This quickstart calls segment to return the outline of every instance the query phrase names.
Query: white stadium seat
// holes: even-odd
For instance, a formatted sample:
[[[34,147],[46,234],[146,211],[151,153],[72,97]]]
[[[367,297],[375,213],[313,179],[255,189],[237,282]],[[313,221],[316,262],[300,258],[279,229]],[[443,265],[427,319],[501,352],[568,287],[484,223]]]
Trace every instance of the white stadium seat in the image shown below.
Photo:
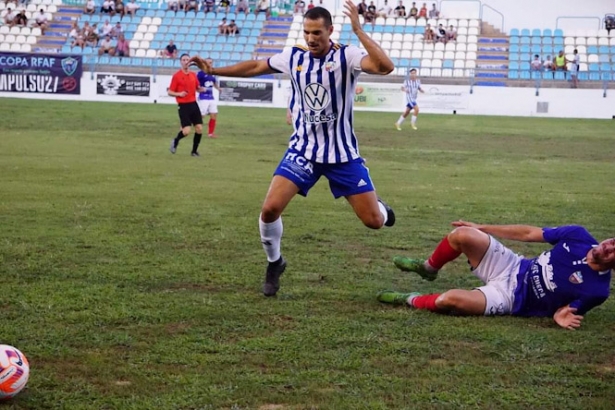
[[[142,40],[143,38],[143,33],[137,31],[133,36],[133,40]]]
[[[153,58],[155,58],[157,55],[156,50],[150,49],[146,51],[146,57]]]
[[[146,55],[146,50],[142,49],[137,49],[135,55],[137,57],[145,57]]]
[[[141,24],[145,25],[149,25],[152,24],[152,19],[153,18],[145,16],[147,17],[143,17],[142,22],[141,20]]]
[[[17,52],[21,51],[21,44],[17,43],[12,43],[10,47],[10,50],[13,51],[17,51]]]
[[[16,36],[15,42],[21,44],[26,43],[26,37],[22,35],[17,35],[19,36]]]
[[[10,44],[7,42],[4,42],[0,43],[0,51],[10,51]]]
[[[31,29],[31,34],[35,36],[40,36],[42,33],[40,28],[39,27],[35,27]]]
[[[143,35],[143,40],[152,41],[154,40],[154,33],[148,32]]]
[[[423,51],[422,57],[423,59],[427,59],[431,60],[433,57],[433,52],[431,51]]]
[[[31,52],[31,44],[21,44],[21,48],[20,51],[23,52]]]

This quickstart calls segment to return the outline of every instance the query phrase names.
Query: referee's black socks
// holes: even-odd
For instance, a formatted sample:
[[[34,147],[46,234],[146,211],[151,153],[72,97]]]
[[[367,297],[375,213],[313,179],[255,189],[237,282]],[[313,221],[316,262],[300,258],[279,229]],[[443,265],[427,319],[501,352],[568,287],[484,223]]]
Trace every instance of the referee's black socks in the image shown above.
[[[183,131],[182,133],[181,129],[174,140],[174,146],[177,147],[179,143],[179,142],[183,137],[184,139]]]
[[[202,134],[200,133],[195,133],[194,136],[192,153],[197,153],[200,142],[202,138]]]

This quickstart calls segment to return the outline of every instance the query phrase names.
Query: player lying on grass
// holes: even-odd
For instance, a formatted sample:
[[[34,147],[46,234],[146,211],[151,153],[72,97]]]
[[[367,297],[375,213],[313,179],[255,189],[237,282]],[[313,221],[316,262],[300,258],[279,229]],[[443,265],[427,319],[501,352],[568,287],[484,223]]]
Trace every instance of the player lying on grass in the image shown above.
[[[582,226],[563,226],[555,228],[541,228],[523,225],[482,225],[469,222],[458,221],[451,224],[456,228],[443,239],[428,260],[394,257],[394,263],[400,270],[418,273],[425,280],[434,281],[442,267],[462,254],[466,256],[473,272],[486,285],[472,290],[453,289],[440,294],[401,293],[392,291],[383,291],[378,294],[378,300],[385,303],[399,304],[440,313],[452,313],[462,315],[508,315],[531,317],[542,317],[551,316],[559,326],[571,330],[579,327],[586,312],[604,302],[609,296],[611,269],[615,267],[615,237],[598,243]],[[554,246],[533,259],[526,259],[501,244],[492,236],[525,242],[547,242]]]

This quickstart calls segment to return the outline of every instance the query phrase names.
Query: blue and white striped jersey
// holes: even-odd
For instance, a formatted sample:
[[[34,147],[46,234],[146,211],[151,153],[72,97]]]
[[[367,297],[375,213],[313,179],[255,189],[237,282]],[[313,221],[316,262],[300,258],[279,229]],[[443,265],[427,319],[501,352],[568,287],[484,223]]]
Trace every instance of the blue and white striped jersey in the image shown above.
[[[417,96],[418,96],[419,88],[421,87],[421,83],[419,79],[413,80],[407,78],[404,83],[404,85],[406,96],[406,103],[408,104],[413,103],[411,104],[416,104]]]
[[[295,46],[271,57],[268,62],[273,70],[290,75],[292,87],[290,102],[290,109],[294,114],[294,132],[289,141],[289,147],[300,152],[306,159],[319,163],[344,163],[360,158],[357,139],[353,129],[353,108],[358,76],[361,71],[361,60],[367,53],[355,46],[336,44],[331,43],[331,47],[327,55],[321,58],[312,57],[307,48]]]

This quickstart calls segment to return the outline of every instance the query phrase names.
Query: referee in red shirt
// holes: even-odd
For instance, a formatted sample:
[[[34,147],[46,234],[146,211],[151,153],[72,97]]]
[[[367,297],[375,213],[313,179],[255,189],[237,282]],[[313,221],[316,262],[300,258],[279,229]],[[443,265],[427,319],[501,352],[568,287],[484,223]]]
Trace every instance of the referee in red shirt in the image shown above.
[[[173,75],[170,86],[168,90],[168,95],[176,98],[178,105],[178,111],[181,125],[181,129],[175,138],[171,141],[170,152],[175,154],[179,141],[190,133],[191,127],[194,124],[195,130],[191,156],[199,157],[198,149],[202,136],[202,118],[200,110],[196,100],[196,91],[205,91],[200,85],[195,72],[189,71],[190,57],[188,54],[182,54],[180,58],[181,69]]]

